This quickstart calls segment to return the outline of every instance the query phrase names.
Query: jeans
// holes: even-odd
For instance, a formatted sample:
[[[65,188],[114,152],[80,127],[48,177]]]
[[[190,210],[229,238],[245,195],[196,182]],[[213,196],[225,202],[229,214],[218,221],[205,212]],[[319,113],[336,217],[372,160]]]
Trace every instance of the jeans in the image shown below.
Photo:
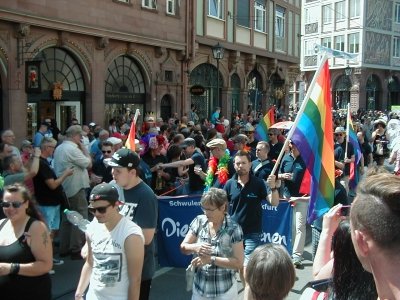
[[[249,234],[245,234],[243,238],[244,250],[244,266],[247,266],[250,256],[255,249],[260,245],[261,245],[261,233],[251,233]]]

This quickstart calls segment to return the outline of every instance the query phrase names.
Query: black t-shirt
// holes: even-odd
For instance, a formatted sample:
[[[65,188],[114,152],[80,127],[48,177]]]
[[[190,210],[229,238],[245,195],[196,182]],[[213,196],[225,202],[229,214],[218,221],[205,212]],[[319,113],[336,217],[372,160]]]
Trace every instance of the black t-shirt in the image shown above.
[[[372,151],[370,144],[366,141],[363,142],[365,143],[360,144],[361,148],[360,146],[364,159],[364,166],[368,166],[369,162],[370,163],[369,159],[369,155],[373,152]]]
[[[306,165],[300,155],[296,158],[290,154],[286,154],[284,158],[281,165],[281,173],[292,173],[292,180],[284,180],[283,196],[288,198],[293,197],[298,197],[303,195],[299,192],[301,186],[306,169]]]
[[[157,225],[158,211],[158,206],[157,197],[149,186],[142,181],[134,187],[128,190],[124,190],[124,195],[125,203],[121,210],[121,214],[127,217],[143,229],[155,229]],[[145,246],[145,253],[142,274],[142,281],[151,279],[155,271],[155,240],[153,239],[151,243]]]
[[[261,179],[266,180],[267,180],[269,175],[270,175],[274,166],[269,159],[262,162],[258,159],[257,159],[253,161],[252,162],[252,171],[255,176]]]
[[[233,220],[235,220],[242,228],[244,234],[259,233],[262,231],[262,208],[261,204],[263,200],[267,198],[267,189],[264,181],[251,174],[248,182],[243,186],[237,182],[238,176],[235,174],[225,185],[224,189],[227,193],[229,204],[230,202],[230,207],[229,211]]]
[[[154,157],[152,157],[150,151],[146,153],[142,158],[150,168],[151,168],[160,163],[167,163],[167,159],[166,157],[162,155],[158,155]],[[151,188],[154,190],[156,188],[157,172],[158,171],[154,171],[153,173],[152,171],[152,177]]]
[[[189,186],[190,190],[195,191],[196,191],[200,190],[204,188],[204,182],[201,178],[201,177],[194,173],[194,167],[197,165],[201,165],[202,170],[205,171],[207,167],[206,164],[204,156],[196,150],[192,155],[191,158],[194,162],[194,164],[190,165],[189,164],[189,169],[188,173],[189,177]]]
[[[271,144],[271,142],[269,142],[270,150],[268,154],[268,159],[272,160],[276,160],[278,157],[283,147],[283,143],[281,143],[279,142],[274,145]]]
[[[40,157],[38,173],[34,178],[33,176],[33,182],[35,190],[35,196],[38,203],[43,206],[53,206],[60,205],[64,197],[63,192],[63,188],[61,184],[55,189],[53,190],[49,188],[45,181],[49,179],[58,179],[55,173],[48,163],[47,159]]]
[[[92,170],[95,175],[103,177],[102,178],[102,182],[110,183],[109,182],[114,179],[113,178],[111,171],[112,171],[112,167],[111,166],[107,166],[107,168],[104,163],[104,159],[99,160],[101,161],[96,161],[93,166]]]

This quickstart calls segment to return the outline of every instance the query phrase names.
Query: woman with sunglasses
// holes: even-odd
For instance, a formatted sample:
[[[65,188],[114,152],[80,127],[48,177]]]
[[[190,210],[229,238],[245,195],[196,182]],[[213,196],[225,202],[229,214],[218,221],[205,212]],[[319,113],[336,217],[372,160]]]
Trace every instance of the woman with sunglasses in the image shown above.
[[[14,184],[4,188],[3,200],[0,204],[7,219],[0,220],[0,291],[2,299],[16,299],[20,300],[29,299],[40,299],[42,300],[51,299],[51,280],[48,272],[51,270],[53,257],[51,241],[48,230],[39,213],[26,187],[20,184]]]
[[[208,192],[204,193],[200,202],[204,215],[199,215],[192,221],[189,231],[181,245],[181,251],[186,255],[194,254],[191,264],[195,269],[193,288],[192,300],[206,299],[221,300],[232,300],[238,298],[238,293],[236,285],[235,272],[243,266],[244,255],[243,244],[243,233],[241,227],[234,221],[230,217],[227,213],[228,202],[226,193],[223,189],[211,188]]]

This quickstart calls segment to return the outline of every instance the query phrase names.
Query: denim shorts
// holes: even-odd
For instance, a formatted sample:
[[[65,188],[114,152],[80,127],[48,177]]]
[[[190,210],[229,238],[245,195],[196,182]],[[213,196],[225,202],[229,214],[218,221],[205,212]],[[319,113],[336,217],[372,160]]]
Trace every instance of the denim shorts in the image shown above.
[[[261,245],[261,233],[251,233],[249,234],[245,234],[243,244],[244,242],[244,266],[247,266],[250,256],[255,249],[260,245]]]
[[[58,230],[60,226],[60,205],[54,206],[43,206],[39,205],[40,212],[41,212],[44,219],[49,230]]]

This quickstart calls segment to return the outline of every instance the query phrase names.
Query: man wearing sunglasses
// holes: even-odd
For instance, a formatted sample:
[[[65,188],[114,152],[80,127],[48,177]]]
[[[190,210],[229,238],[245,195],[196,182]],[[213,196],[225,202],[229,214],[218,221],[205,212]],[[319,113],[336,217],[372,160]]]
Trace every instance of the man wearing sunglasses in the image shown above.
[[[125,203],[119,212],[130,219],[142,228],[145,241],[145,253],[141,280],[140,295],[140,300],[147,300],[149,297],[152,279],[155,271],[155,259],[154,255],[155,251],[154,235],[157,224],[158,210],[157,199],[153,191],[140,177],[140,157],[134,152],[128,149],[119,149],[108,162],[112,169],[113,177],[116,183],[121,189],[119,189],[120,195],[119,199]]]
[[[335,169],[339,169],[343,171],[343,175],[340,179],[340,183],[345,187],[347,193],[349,192],[349,188],[348,183],[349,183],[350,167],[350,163],[354,162],[355,158],[354,149],[351,143],[346,143],[346,131],[344,127],[336,127],[334,132],[335,136],[334,154],[335,164]]]
[[[118,209],[119,199],[117,188],[107,183],[103,183],[94,187],[91,191],[88,210],[96,217],[88,227],[86,238],[88,249],[88,256],[82,270],[81,275],[75,295],[75,299],[81,300],[84,296],[84,292],[89,285],[86,299],[139,299],[141,276],[144,254],[144,238],[140,227],[120,214]]]
[[[283,147],[283,143],[279,142],[278,137],[280,133],[279,129],[273,128],[272,128],[268,130],[268,134],[270,150],[268,154],[268,158],[272,161],[276,161]]]
[[[96,161],[93,165],[91,179],[91,183],[97,184],[103,182],[109,183],[113,178],[112,175],[112,170],[111,166],[107,166],[109,165],[104,162],[111,158],[114,153],[113,146],[113,144],[109,141],[104,141],[102,142],[101,143],[101,148],[102,156],[100,160],[101,161]]]

